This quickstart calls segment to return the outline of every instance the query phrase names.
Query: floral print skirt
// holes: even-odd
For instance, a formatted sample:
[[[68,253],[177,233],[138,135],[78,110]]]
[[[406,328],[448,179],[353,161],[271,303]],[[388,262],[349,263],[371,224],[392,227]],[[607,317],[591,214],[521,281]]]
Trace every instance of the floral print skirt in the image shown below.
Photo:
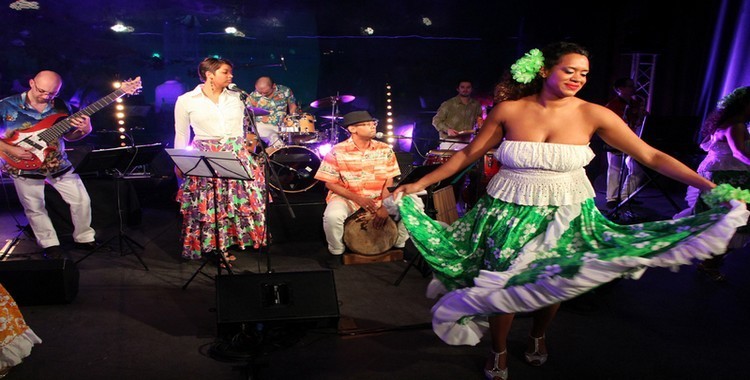
[[[192,145],[195,150],[216,152],[221,151],[234,152],[254,179],[250,181],[188,176],[178,191],[176,199],[180,204],[183,219],[182,242],[182,257],[188,259],[201,259],[203,253],[217,250],[224,252],[231,246],[237,246],[242,249],[249,246],[256,248],[266,244],[265,196],[265,182],[263,165],[256,161],[244,148],[244,142],[239,138],[231,138],[224,140],[194,140]]]
[[[42,343],[40,339],[29,327],[26,323],[15,301],[3,286],[0,283],[0,368],[7,368],[20,364],[25,357],[29,356],[33,346]]]
[[[428,296],[444,295],[433,308],[433,327],[438,336],[449,344],[477,344],[486,328],[486,316],[497,314],[533,311],[574,297],[619,277],[638,278],[647,267],[675,267],[724,253],[728,242],[736,228],[745,224],[748,216],[744,203],[732,201],[732,208],[720,207],[687,218],[626,225],[619,225],[609,220],[598,211],[592,198],[578,204],[559,206],[529,206],[510,203],[485,195],[469,212],[449,226],[442,225],[419,210],[410,197],[404,197],[400,205],[402,217],[415,245],[432,268],[435,278],[428,288]]]

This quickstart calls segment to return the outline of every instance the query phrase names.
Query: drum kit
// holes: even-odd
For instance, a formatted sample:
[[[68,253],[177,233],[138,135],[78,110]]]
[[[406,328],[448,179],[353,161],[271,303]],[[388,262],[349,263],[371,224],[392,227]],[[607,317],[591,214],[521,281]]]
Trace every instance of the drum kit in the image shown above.
[[[339,132],[340,122],[343,118],[338,115],[338,108],[339,104],[352,102],[356,97],[352,95],[337,95],[325,97],[314,101],[309,106],[320,109],[331,107],[331,114],[320,117],[331,121],[319,124],[323,130],[316,130],[316,124],[317,118],[311,113],[307,112],[288,114],[284,117],[279,129],[280,135],[283,136],[281,147],[269,148],[268,152],[271,163],[275,164],[279,180],[279,185],[271,184],[274,189],[289,193],[298,193],[306,191],[316,185],[318,181],[314,177],[325,155],[331,146],[339,142]],[[268,110],[252,107],[248,107],[250,113],[256,116],[263,116],[269,114]],[[249,142],[253,138],[248,138]]]

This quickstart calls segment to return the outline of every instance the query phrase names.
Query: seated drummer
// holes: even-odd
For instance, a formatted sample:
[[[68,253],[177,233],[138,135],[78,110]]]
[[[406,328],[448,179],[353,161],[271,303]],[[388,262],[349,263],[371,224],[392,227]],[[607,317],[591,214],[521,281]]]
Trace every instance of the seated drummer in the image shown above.
[[[383,228],[389,215],[381,201],[390,195],[388,187],[392,186],[394,177],[401,175],[395,154],[388,144],[373,140],[376,134],[377,119],[373,118],[367,111],[354,111],[344,115],[342,126],[348,129],[351,134],[350,138],[335,145],[324,158],[314,178],[324,182],[328,190],[327,204],[323,217],[323,225],[330,255],[326,264],[331,268],[338,268],[342,263],[342,255],[345,249],[343,238],[345,219],[361,208],[376,215],[373,223],[376,228]],[[404,224],[398,222],[399,235],[394,247],[403,248],[408,237]]]

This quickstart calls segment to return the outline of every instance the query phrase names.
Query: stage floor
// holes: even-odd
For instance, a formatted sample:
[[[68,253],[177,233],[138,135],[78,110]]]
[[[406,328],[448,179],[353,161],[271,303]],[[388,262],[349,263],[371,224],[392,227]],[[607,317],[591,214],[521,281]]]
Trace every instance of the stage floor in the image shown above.
[[[256,353],[251,360],[222,361],[211,358],[209,352],[217,341],[217,288],[213,279],[199,274],[186,289],[182,288],[201,264],[179,258],[179,220],[175,208],[143,203],[141,224],[127,228],[125,234],[146,247],[140,254],[150,270],[146,271],[133,254],[121,255],[116,244],[96,253],[79,263],[79,292],[71,303],[20,307],[28,323],[43,341],[22,364],[11,370],[8,379],[247,379],[250,367],[258,379],[483,379],[481,370],[490,348],[488,339],[476,346],[449,346],[438,339],[430,329],[432,301],[423,295],[430,277],[411,267],[399,285],[393,285],[407,267],[406,261],[351,265],[332,271],[336,292],[319,291],[321,297],[335,296],[340,316],[338,327],[264,324],[265,341],[243,344]],[[530,367],[522,359],[531,318],[519,314],[510,334],[509,357],[511,379],[733,379],[746,371],[744,360],[750,335],[746,318],[750,307],[750,259],[746,248],[726,258],[727,283],[716,284],[697,274],[693,265],[674,273],[666,269],[649,269],[639,281],[620,280],[564,304],[548,333],[549,360],[542,368]],[[301,230],[291,232],[262,252],[235,252],[234,274],[279,274],[322,271],[327,251],[319,232],[320,215],[313,215],[314,202],[291,204],[300,216]],[[659,190],[649,188],[637,198],[642,204],[630,206],[642,218],[668,218],[675,212]],[[26,221],[17,206],[0,214],[0,242],[16,236],[16,225]],[[9,257],[13,260],[41,260],[37,246],[24,235]],[[118,234],[112,226],[96,231],[100,242]],[[70,248],[69,256],[77,261],[87,253]],[[211,264],[203,269],[210,276],[217,272]],[[413,247],[407,246],[406,258],[414,256]],[[278,202],[274,206],[280,214],[284,210]],[[680,203],[681,194],[670,194]]]

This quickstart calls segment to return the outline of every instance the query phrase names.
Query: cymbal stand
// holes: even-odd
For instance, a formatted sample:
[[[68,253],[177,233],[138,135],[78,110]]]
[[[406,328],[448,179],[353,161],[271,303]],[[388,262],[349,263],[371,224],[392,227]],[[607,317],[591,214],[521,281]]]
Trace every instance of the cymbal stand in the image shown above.
[[[331,97],[331,134],[330,141],[332,145],[338,144],[338,126],[336,117],[338,114],[338,103],[339,95],[338,90],[335,97]]]

